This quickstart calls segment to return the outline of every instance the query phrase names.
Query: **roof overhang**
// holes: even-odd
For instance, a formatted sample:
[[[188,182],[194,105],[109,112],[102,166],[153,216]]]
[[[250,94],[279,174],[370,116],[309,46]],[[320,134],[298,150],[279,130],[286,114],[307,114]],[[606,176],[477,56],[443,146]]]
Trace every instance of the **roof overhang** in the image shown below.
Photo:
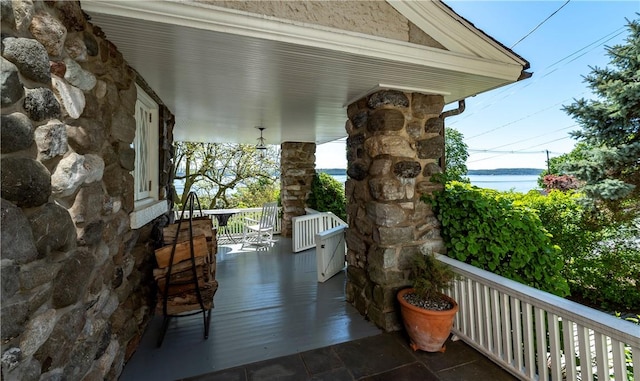
[[[254,143],[258,135],[255,126],[264,126],[267,143],[278,144],[283,141],[307,141],[319,144],[345,136],[346,105],[380,87],[444,95],[446,104],[517,81],[528,63],[479,31],[440,2],[389,1],[394,8],[445,46],[446,50],[326,27],[286,20],[199,3],[168,1],[83,1],[82,7],[122,53],[125,59],[144,79],[176,116],[175,140]]]

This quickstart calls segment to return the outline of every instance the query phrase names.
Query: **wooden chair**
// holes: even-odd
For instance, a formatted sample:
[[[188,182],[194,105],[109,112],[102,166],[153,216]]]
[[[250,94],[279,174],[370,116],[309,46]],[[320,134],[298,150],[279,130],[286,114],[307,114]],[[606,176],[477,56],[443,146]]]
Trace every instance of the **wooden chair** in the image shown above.
[[[273,232],[275,228],[276,220],[278,213],[278,207],[277,202],[264,203],[259,221],[257,220],[246,217],[243,229],[243,235],[241,249],[246,245],[269,246],[273,243]]]

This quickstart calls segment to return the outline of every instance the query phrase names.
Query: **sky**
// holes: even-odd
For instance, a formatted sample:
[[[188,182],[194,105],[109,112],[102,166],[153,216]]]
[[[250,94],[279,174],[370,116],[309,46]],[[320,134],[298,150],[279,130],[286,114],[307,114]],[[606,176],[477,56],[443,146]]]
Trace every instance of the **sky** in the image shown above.
[[[562,110],[562,106],[571,104],[576,99],[593,97],[583,78],[591,72],[590,67],[606,67],[610,60],[606,53],[606,47],[624,43],[628,35],[627,20],[640,18],[640,0],[626,1],[597,1],[571,0],[565,5],[566,1],[471,1],[445,0],[445,3],[470,22],[530,62],[532,78],[466,99],[466,110],[460,115],[447,118],[445,126],[455,128],[463,134],[470,153],[467,163],[468,169],[523,168],[546,168],[547,150],[551,158],[570,152],[576,143],[569,133],[580,129],[574,120]],[[316,153],[316,168],[346,168],[344,140],[318,145]],[[445,110],[457,107],[457,103],[445,106]]]

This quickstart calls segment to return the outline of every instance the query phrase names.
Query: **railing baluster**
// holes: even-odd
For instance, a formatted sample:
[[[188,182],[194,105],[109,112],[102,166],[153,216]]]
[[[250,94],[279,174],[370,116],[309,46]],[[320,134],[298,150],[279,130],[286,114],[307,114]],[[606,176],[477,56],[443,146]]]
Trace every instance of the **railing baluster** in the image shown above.
[[[623,380],[627,377],[626,370],[624,347],[624,343],[616,340],[612,340],[611,344],[612,352],[612,362],[614,376],[614,380]],[[639,364],[635,366],[640,366]]]
[[[501,305],[502,327],[503,357],[506,362],[510,364],[513,355],[511,341],[511,328],[510,307],[509,296],[505,293],[501,293]]]
[[[562,331],[564,343],[563,347],[564,357],[565,374],[567,380],[574,380],[578,379],[577,375],[576,366],[576,355],[575,351],[576,347],[575,338],[575,329],[574,331],[575,324],[568,319],[563,317],[562,322]]]
[[[523,314],[524,346],[525,357],[523,362],[525,362],[526,374],[529,379],[533,379],[537,373],[535,359],[535,351],[534,314],[532,304],[524,302]]]
[[[477,296],[475,290],[477,282],[472,280],[471,279],[469,291],[470,295],[470,300],[471,316],[473,317],[471,320],[471,336],[474,341],[478,342],[479,337],[478,336],[479,312],[476,307],[477,303]]]
[[[500,294],[497,290],[493,289],[491,294],[492,294],[491,300],[492,310],[491,318],[493,327],[493,350],[492,352],[498,356],[502,355],[501,325],[500,309],[499,302],[500,298]]]
[[[512,342],[514,355],[513,356],[513,366],[519,371],[521,371],[523,366],[522,325],[522,317],[521,304],[520,300],[514,297],[511,297],[511,316],[513,337]]]
[[[481,294],[482,285],[478,282],[474,282],[474,289],[475,309],[477,318],[476,320],[477,336],[476,341],[480,343],[480,345],[485,346],[485,340],[484,327],[482,321],[483,320],[478,317],[483,316],[482,301],[482,292]]]
[[[466,289],[467,298],[466,309],[468,317],[468,320],[466,325],[468,330],[467,335],[475,341],[475,329],[476,317],[474,309],[473,298],[473,280],[467,278]]]
[[[546,353],[547,344],[546,335],[547,333],[545,321],[546,314],[544,310],[534,306],[535,328],[535,337],[537,353],[537,358],[536,362],[537,366],[537,371],[539,379],[544,381],[549,380],[549,376],[547,366],[547,351]]]
[[[607,380],[609,377],[609,373],[607,357],[608,350],[607,347],[606,339],[603,334],[594,332],[595,343],[596,363],[597,366],[596,373],[598,377],[598,380]]]
[[[556,314],[550,313],[547,314],[549,331],[549,345],[550,351],[549,351],[551,378],[553,380],[562,380],[561,357],[560,332],[560,319]]]
[[[489,287],[483,284],[483,311],[484,317],[483,321],[485,325],[485,346],[489,352],[494,352],[493,337],[491,310],[490,296],[491,291]]]
[[[580,374],[582,380],[593,380],[593,359],[591,349],[591,335],[589,329],[580,325],[581,324],[576,324],[577,336],[578,337],[580,365]]]
[[[454,299],[460,303],[463,299],[461,288],[462,282],[460,281],[455,281],[453,289],[454,293],[453,292]],[[463,326],[463,313],[460,312],[456,314],[455,319],[455,327],[458,331],[463,332],[462,330]],[[458,306],[461,310],[464,307],[461,305]]]

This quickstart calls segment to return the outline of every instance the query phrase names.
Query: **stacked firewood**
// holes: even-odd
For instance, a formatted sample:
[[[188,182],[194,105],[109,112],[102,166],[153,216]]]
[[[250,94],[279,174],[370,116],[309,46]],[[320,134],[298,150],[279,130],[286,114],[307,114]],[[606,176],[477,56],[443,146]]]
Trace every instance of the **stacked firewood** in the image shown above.
[[[192,219],[192,231],[190,231],[188,220],[183,220],[180,225],[180,229],[178,233],[178,223],[171,224],[163,229],[163,247],[155,251],[158,268],[153,270],[154,277],[157,283],[158,294],[156,308],[157,313],[164,314],[165,292],[168,280],[169,286],[166,295],[167,315],[173,315],[202,309],[196,293],[198,288],[206,311],[213,307],[213,299],[218,287],[218,283],[215,279],[217,243],[215,231],[212,227],[211,219],[202,217]],[[168,279],[169,267],[176,234],[178,238],[171,268],[171,275]],[[191,247],[192,243],[195,262],[195,278],[193,263],[191,259]]]

